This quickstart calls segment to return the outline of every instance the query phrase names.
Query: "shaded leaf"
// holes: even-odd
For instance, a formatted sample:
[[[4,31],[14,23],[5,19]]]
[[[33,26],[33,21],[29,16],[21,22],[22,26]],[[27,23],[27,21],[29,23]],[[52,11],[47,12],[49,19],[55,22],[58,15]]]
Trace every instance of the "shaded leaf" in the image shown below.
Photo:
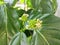
[[[5,4],[4,5],[0,5],[0,36],[1,38],[0,38],[1,40],[0,40],[0,44],[3,45],[5,44],[8,45],[9,42],[11,39],[13,35],[19,31],[19,23],[18,23],[18,16],[15,10],[13,8],[9,8],[9,7],[7,8]],[[5,39],[6,39],[4,43],[2,40]],[[2,38],[4,38],[2,39]],[[5,35],[5,36],[4,35]],[[2,41],[2,42],[1,41]]]

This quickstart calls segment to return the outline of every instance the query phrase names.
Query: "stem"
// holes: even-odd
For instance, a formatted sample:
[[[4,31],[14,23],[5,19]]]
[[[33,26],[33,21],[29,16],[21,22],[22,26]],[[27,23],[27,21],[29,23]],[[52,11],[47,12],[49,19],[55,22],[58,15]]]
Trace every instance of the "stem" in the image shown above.
[[[5,29],[6,37],[6,45],[8,45],[7,33],[8,29],[6,28],[8,27],[7,24],[7,9],[5,5],[5,12],[6,14],[5,19],[5,23],[6,31]]]

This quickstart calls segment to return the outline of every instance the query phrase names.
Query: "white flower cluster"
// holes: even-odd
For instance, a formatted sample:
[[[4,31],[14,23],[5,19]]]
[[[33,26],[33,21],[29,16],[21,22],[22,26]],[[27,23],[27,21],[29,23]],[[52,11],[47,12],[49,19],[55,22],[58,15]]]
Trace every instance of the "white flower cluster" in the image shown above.
[[[30,21],[28,21],[28,25],[26,25],[26,29],[40,29],[42,27],[42,21],[38,19],[30,23]],[[30,24],[29,23],[30,23]]]

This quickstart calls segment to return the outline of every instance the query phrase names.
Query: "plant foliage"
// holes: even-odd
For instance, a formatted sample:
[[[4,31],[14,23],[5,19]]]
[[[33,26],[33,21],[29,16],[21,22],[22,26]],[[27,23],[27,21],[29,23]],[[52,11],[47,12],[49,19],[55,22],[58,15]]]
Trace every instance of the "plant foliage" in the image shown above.
[[[56,0],[27,0],[26,1],[24,0],[19,1],[22,3],[25,1],[29,9],[27,11],[22,9],[18,10],[18,8],[13,8],[18,0],[13,0],[12,3],[13,4],[6,3],[2,0],[0,2],[1,2],[0,5],[0,45],[60,45],[60,18],[55,16],[54,14],[55,14],[57,8],[57,4]]]

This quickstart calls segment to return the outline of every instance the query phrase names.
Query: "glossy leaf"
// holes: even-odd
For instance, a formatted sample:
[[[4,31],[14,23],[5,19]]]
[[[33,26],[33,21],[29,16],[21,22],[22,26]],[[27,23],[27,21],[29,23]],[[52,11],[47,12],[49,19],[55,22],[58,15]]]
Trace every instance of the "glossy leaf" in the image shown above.
[[[46,13],[50,13],[53,12],[54,14],[57,8],[57,4],[56,0],[30,0],[30,2],[32,6],[35,10],[41,10],[43,14]]]
[[[4,5],[0,5],[0,40],[1,38],[0,43],[2,45],[6,44],[7,45],[8,45],[8,43],[11,39],[13,35],[19,31],[19,25],[18,20],[18,16],[16,12],[13,8],[8,8],[10,7],[7,8],[5,4]],[[1,41],[4,39],[5,39],[5,42]]]
[[[9,42],[9,45],[60,45],[60,18],[55,16],[54,14],[55,14],[57,6],[56,0],[29,0],[26,2],[29,2],[28,5],[33,7],[32,10],[28,10],[27,12],[23,10],[20,10],[16,12],[16,9],[13,8],[9,5],[10,6],[6,5],[8,6],[4,5],[1,5],[0,8],[0,38],[1,36],[0,41],[0,45],[8,45]],[[43,21],[42,24],[42,29],[39,30],[35,29],[37,30],[32,30],[36,32],[32,33],[31,37],[32,37],[32,39],[30,38],[29,42],[27,39],[27,38],[24,33],[26,32],[22,33],[24,32],[20,32],[21,30],[19,29],[23,29],[25,25],[25,23],[23,26],[23,22],[21,20],[19,21],[18,19],[20,15],[21,18],[22,14],[24,14],[25,13],[29,14],[29,16],[27,22],[30,20],[37,19],[39,19]],[[11,39],[12,37],[15,33],[16,34],[13,38],[12,41]],[[15,2],[14,4],[13,2],[13,7],[16,3],[16,0],[14,0]],[[31,22],[34,24],[34,21]],[[26,35],[28,35],[29,31],[28,33]],[[28,28],[27,30],[29,30]],[[9,41],[11,40],[11,42]]]
[[[35,31],[34,35],[33,34],[32,41],[31,41],[32,42],[31,45],[60,45],[60,36],[59,36],[60,35],[60,18],[57,17],[53,15],[50,15],[42,19],[43,20],[43,26],[42,26],[42,29],[40,30],[40,32],[37,32]],[[39,30],[38,31],[39,31]]]
[[[27,43],[27,39],[24,33],[20,32],[16,34],[13,38],[10,44],[8,45],[29,45]]]
[[[35,31],[33,37],[32,38],[31,45],[50,45],[48,41],[47,41],[43,35],[43,33],[42,35],[39,31]]]
[[[43,27],[41,31],[40,31],[48,41],[49,44],[52,45],[60,45],[59,41],[60,43],[60,35],[59,37],[60,33],[59,34],[60,30],[60,18],[57,17],[53,15],[49,15],[51,16],[47,16],[46,18],[43,18]],[[44,45],[46,45],[45,43]],[[40,44],[40,43],[39,42],[39,44]]]

